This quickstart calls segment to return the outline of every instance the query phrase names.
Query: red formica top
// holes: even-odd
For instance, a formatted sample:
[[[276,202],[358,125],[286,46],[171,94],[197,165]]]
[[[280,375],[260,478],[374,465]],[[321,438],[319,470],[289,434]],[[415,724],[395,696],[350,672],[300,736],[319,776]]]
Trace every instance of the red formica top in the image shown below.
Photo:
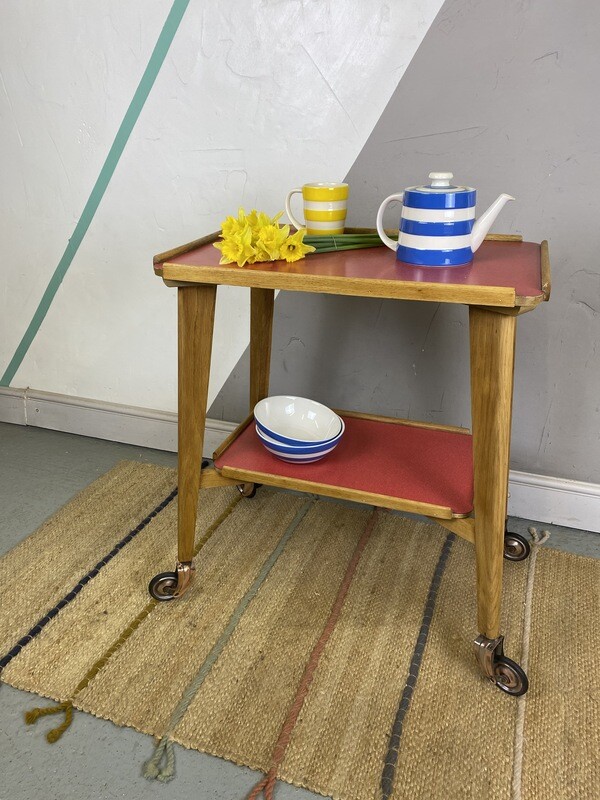
[[[215,461],[215,467],[220,470],[230,467],[241,471],[274,475],[366,492],[449,508],[456,514],[466,515],[473,509],[473,482],[472,437],[467,434],[354,417],[344,417],[346,431],[335,450],[316,463],[301,465],[287,463],[275,457],[264,448],[256,433],[254,423],[250,423],[245,429]]]
[[[485,241],[477,251],[471,264],[461,267],[417,267],[398,261],[388,247],[379,247],[310,255],[296,262],[275,261],[239,267],[235,265],[219,265],[220,253],[210,242],[172,257],[167,254],[164,261],[155,263],[155,268],[165,279],[240,285],[272,285],[276,288],[286,288],[286,275],[291,289],[299,290],[300,278],[305,278],[306,291],[334,291],[329,288],[311,288],[322,281],[325,286],[341,286],[340,279],[352,279],[370,284],[370,289],[364,294],[386,296],[386,285],[378,284],[374,293],[371,282],[386,282],[391,296],[400,297],[404,285],[409,293],[418,284],[423,284],[423,299],[441,299],[434,295],[454,287],[462,287],[465,291],[466,302],[475,297],[468,287],[494,288],[511,290],[516,297],[513,304],[518,305],[525,298],[525,304],[535,304],[544,298],[541,269],[541,246],[537,242]],[[342,287],[339,293],[361,294],[360,290],[345,292]],[[510,303],[498,302],[499,306]]]

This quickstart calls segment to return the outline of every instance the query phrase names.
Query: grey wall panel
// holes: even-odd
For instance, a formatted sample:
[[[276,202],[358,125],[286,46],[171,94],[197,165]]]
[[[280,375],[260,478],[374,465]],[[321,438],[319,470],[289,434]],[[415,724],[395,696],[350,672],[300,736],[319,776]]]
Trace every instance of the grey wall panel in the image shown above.
[[[600,232],[600,105],[594,99],[600,76],[600,52],[595,35],[600,27],[600,5],[583,0],[561,5],[513,0],[497,3],[449,0],[443,7],[347,178],[351,186],[349,224],[373,224],[379,202],[388,194],[424,180],[431,169],[453,170],[458,180],[477,186],[479,213],[503,190],[518,198],[506,207],[493,229],[521,233],[529,240],[549,239],[553,274],[552,301],[519,320],[511,467],[517,469],[600,483]],[[467,315],[465,308],[282,293],[277,299],[272,370],[272,392],[296,392],[342,406],[423,419],[469,424]],[[210,415],[239,420],[247,411],[248,354],[244,355],[213,405]],[[391,212],[387,224],[397,224],[396,212]]]
[[[281,292],[276,302],[272,359],[271,394],[290,393],[310,396],[330,405],[404,417],[410,417],[468,425],[468,317],[464,307],[450,308],[438,305]],[[210,410],[209,417],[233,420],[242,419],[248,412],[249,355],[245,353]]]

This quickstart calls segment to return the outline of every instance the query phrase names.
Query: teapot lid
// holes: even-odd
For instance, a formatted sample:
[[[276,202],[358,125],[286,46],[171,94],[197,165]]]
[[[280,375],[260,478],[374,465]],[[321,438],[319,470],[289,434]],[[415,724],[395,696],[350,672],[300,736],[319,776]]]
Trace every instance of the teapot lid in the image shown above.
[[[452,172],[429,172],[430,183],[426,185],[409,187],[409,191],[415,191],[427,193],[435,193],[442,192],[446,193],[453,192],[471,192],[476,191],[470,187],[453,185],[451,182],[454,176]]]
[[[410,187],[404,191],[404,206],[427,209],[456,208],[474,208],[476,203],[476,190],[466,186],[457,186],[452,184],[453,172],[431,172],[429,175],[430,183],[426,185]]]

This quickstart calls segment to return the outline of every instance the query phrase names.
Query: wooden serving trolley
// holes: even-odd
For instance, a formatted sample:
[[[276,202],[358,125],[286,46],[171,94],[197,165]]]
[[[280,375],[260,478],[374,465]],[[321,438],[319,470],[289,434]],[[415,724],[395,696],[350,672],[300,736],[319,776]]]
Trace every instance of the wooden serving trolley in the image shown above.
[[[219,234],[213,234],[155,257],[154,269],[167,285],[178,289],[178,559],[175,571],[154,576],[149,591],[159,601],[180,597],[189,587],[194,571],[193,552],[199,488],[236,484],[244,496],[252,496],[259,484],[298,490],[424,515],[475,545],[479,636],[474,643],[482,673],[510,695],[524,694],[529,683],[522,668],[503,654],[503,638],[499,631],[503,559],[521,560],[529,556],[529,542],[506,528],[515,342],[517,317],[550,298],[550,271],[547,243],[524,243],[519,236],[489,235],[468,266],[446,268],[420,268],[397,262],[385,247],[311,255],[298,262],[275,261],[247,266],[219,265],[220,254],[212,245]],[[292,465],[276,459],[262,447],[252,427],[252,412],[214,453],[214,468],[201,468],[217,285],[250,287],[250,409],[268,393],[275,290],[461,304],[469,306],[471,378],[472,430],[341,410],[347,433],[329,458],[310,465]]]

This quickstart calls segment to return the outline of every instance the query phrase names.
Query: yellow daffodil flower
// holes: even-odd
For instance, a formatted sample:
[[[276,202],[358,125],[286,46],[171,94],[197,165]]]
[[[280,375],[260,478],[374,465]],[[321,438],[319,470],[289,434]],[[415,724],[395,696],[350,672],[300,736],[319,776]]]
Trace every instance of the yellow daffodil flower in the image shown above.
[[[264,251],[267,255],[269,260],[275,260],[279,258],[282,245],[289,235],[289,225],[280,227],[276,224],[269,223],[261,227],[256,244],[257,250]]]
[[[248,224],[247,216],[244,209],[241,206],[238,211],[238,217],[228,216],[223,222],[221,227],[223,236],[225,238],[229,237],[241,232]]]
[[[280,257],[285,259],[288,262],[294,262],[305,257],[305,253],[310,253],[315,251],[314,247],[309,245],[305,245],[303,241],[305,230],[301,229],[291,236],[288,237],[281,246]]]
[[[261,248],[258,242],[254,246],[255,251],[253,256],[249,257],[248,262],[250,264],[265,262],[272,260],[268,252]]]
[[[290,225],[279,225],[278,221],[284,212],[280,212],[273,217],[253,209],[248,214],[240,206],[237,218],[233,216],[226,217],[222,224],[221,241],[214,243],[215,247],[221,251],[220,264],[236,263],[240,266],[284,258],[289,262],[296,261],[304,257],[306,253],[314,252],[316,248],[303,244],[304,230],[299,231],[290,237]]]
[[[250,259],[256,255],[252,242],[252,231],[249,225],[246,224],[244,228],[233,234],[226,236],[223,241],[214,243],[214,246],[221,251],[222,255],[219,264],[236,263],[240,266],[244,266]]]
[[[263,212],[259,212],[254,208],[247,216],[246,218],[249,224],[257,236],[258,236],[263,228],[271,225],[275,225],[279,219],[283,214],[283,210],[272,218]]]

